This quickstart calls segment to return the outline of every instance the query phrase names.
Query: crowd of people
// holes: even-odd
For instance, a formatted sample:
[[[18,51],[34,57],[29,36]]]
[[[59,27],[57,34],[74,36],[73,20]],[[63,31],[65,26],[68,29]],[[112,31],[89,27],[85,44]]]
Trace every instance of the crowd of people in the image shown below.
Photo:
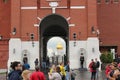
[[[115,62],[111,62],[113,63],[107,65],[105,69],[106,78],[108,78],[105,80],[120,80],[120,63]]]
[[[11,66],[11,68],[8,74],[8,80],[47,80],[46,76],[45,75],[41,70],[40,72],[40,67],[38,66],[37,59],[35,62],[35,71],[28,70],[30,69],[30,66],[25,60],[23,66],[20,62],[16,61],[12,62],[10,68]],[[69,62],[67,62],[67,63],[64,67],[64,63],[62,61],[61,63],[57,65],[53,64],[49,70],[48,73],[47,77],[48,75],[49,80],[75,80],[75,74],[72,70],[71,72],[70,69]]]
[[[49,68],[48,72],[49,73],[45,75],[41,70],[40,72],[40,66],[38,66],[38,59],[36,59],[34,63],[35,63],[35,71],[28,70],[30,69],[30,65],[26,62],[28,61],[24,61],[24,62],[22,65],[20,62],[16,61],[12,62],[10,68],[11,66],[11,68],[8,74],[8,80],[47,80],[47,75],[48,77],[48,79],[51,80],[75,80],[76,73],[75,75],[74,71],[71,70],[69,64],[70,66],[69,60],[64,66],[64,62],[59,63],[61,64],[55,65],[57,64],[51,64],[53,65]],[[107,65],[105,69],[106,79],[107,80],[120,80],[120,62],[119,64],[116,62],[112,62],[112,63]],[[97,59],[96,57],[94,61],[94,59],[91,59],[91,61],[89,65],[89,67],[91,74],[91,80],[98,80],[98,72],[100,67],[100,63]]]

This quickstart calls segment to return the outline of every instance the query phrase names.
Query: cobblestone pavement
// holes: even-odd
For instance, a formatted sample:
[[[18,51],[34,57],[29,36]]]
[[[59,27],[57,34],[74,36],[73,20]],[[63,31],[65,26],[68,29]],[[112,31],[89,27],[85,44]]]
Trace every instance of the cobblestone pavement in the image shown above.
[[[91,77],[91,73],[88,71],[80,71],[76,70],[74,71],[77,75],[76,74],[76,79],[74,80],[92,80],[90,79]],[[95,80],[105,80],[105,75],[104,71],[100,71],[98,74],[98,79]]]
[[[6,74],[0,74],[0,80],[6,80]]]
[[[74,71],[77,75],[76,74],[76,79],[74,80],[90,80],[91,73],[88,71],[84,71],[74,70]],[[105,76],[104,71],[100,71],[99,74],[99,75],[98,79],[95,80],[105,80]],[[0,74],[0,80],[6,80],[6,74]]]

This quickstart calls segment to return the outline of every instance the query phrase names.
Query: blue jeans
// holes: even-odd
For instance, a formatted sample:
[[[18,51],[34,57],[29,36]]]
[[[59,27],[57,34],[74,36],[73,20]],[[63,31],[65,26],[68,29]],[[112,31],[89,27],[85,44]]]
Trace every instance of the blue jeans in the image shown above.
[[[70,78],[70,72],[66,71],[66,80],[70,80],[71,76]]]
[[[46,69],[46,62],[42,62],[42,69]]]
[[[97,67],[96,72],[96,77],[98,80],[98,76],[99,70]]]
[[[96,72],[90,72],[92,73],[91,76],[91,80],[96,80]]]

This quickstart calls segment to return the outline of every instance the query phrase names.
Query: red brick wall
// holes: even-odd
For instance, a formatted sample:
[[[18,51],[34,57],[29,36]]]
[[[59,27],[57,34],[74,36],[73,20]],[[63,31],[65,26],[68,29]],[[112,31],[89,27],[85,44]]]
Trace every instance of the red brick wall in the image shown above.
[[[87,20],[86,24],[87,22],[87,28],[88,26],[87,30],[88,28],[88,37],[92,37],[96,36],[97,33],[93,34],[91,31],[92,26],[94,26],[94,28],[95,32],[98,28],[97,19],[97,7],[96,0],[91,0],[93,1],[89,0],[87,2],[87,15],[86,15],[88,20]]]
[[[10,14],[11,16],[10,9],[10,1],[8,0],[8,2],[6,3],[3,2],[3,0],[0,0],[0,36],[1,34],[4,38],[8,38],[10,35]]]
[[[120,1],[119,3],[115,3],[111,0],[113,2],[111,2],[107,4],[104,2],[103,1],[99,4],[98,5],[98,10],[97,8],[98,16],[97,14],[98,18],[98,24],[100,31],[100,38],[102,42],[101,46],[102,45],[109,46],[118,46],[118,52],[116,53],[120,53],[120,35],[119,37],[120,31]]]
[[[5,3],[4,4],[3,0],[0,0],[0,35],[4,36],[3,37],[1,41],[0,39],[0,69],[3,68],[7,68],[8,53],[9,51],[8,44],[9,46],[8,41],[10,37],[10,14],[11,16],[10,9],[11,6],[10,5],[10,0],[9,0]]]
[[[85,40],[89,37],[93,37],[97,35],[95,34],[91,34],[91,28],[93,25],[96,30],[97,28],[97,16],[96,18],[97,13],[96,11],[97,9],[96,4],[96,0],[88,1],[90,0],[75,0],[70,2],[70,6],[85,6],[85,9],[72,9],[68,8],[56,9],[56,13],[59,14],[65,18],[71,17],[71,18],[68,22],[72,24],[73,24],[77,25],[74,27],[70,27],[70,40],[73,40],[73,34],[75,31],[77,35],[77,39],[80,40]],[[38,28],[35,28],[33,25],[40,22],[41,21],[37,20],[37,17],[43,18],[48,15],[51,14],[52,14],[52,9],[48,8],[45,9],[41,8],[37,9],[39,10],[20,10],[18,9],[20,5],[19,4],[20,3],[19,1],[17,2],[14,1],[14,4],[16,3],[18,5],[13,5],[13,9],[12,12],[14,16],[14,14],[18,14],[13,17],[16,17],[12,19],[12,24],[13,26],[16,25],[18,29],[21,36],[22,40],[29,40],[29,36],[25,35],[28,33],[34,33],[35,35],[35,40],[39,40],[37,39],[38,37]],[[23,7],[37,7],[37,0],[30,0],[32,1],[26,0],[21,0],[21,5]],[[65,0],[60,2],[59,3],[59,7],[68,7],[69,2],[67,1],[69,0]],[[45,0],[41,0],[40,3],[40,7],[49,7],[49,2],[48,2]],[[18,33],[17,34],[15,37],[17,37]],[[21,26],[21,28],[18,28],[19,27]],[[18,20],[20,19],[21,21]],[[17,13],[16,12],[17,9]],[[28,23],[29,21],[29,25]],[[13,35],[12,37],[14,37]]]
[[[8,55],[9,52],[8,41],[0,41],[0,69],[4,69],[7,68]]]
[[[21,38],[21,39],[26,41],[29,40],[29,35],[30,33],[34,33],[35,35],[35,40],[38,40],[38,28],[33,26],[35,25],[33,24],[37,24],[41,21],[37,20],[37,17],[43,18],[48,15],[53,13],[51,9],[40,9],[42,8],[31,10],[25,10],[20,8],[23,7],[37,7],[37,0],[8,0],[8,3],[4,4],[1,0],[0,5],[0,24],[2,24],[2,28],[0,30],[0,34],[4,35],[7,39],[8,37],[15,38]],[[85,6],[85,9],[73,9],[67,8],[63,9],[56,9],[56,13],[59,14],[65,18],[71,17],[71,18],[68,22],[75,25],[74,27],[70,27],[70,36],[69,34],[70,40],[73,40],[73,33],[76,32],[77,36],[77,40],[85,40],[89,37],[93,37],[97,35],[95,34],[91,34],[91,28],[93,25],[96,30],[97,28],[97,14],[96,10],[97,10],[96,4],[96,0],[70,0],[71,2],[71,3],[66,0],[61,0],[61,2],[59,2],[59,7],[65,6],[63,7],[68,7],[68,3],[71,6]],[[0,47],[5,47],[5,49],[3,48],[0,49],[0,57],[2,57],[4,58],[1,60],[8,60],[5,58],[8,57],[8,43],[4,43],[2,40],[1,43]],[[45,1],[47,0],[40,0],[40,7],[49,7],[48,2]],[[11,33],[14,27],[16,28],[16,35],[12,35]],[[4,53],[6,57],[3,56]],[[5,63],[6,65],[6,62]]]
[[[11,34],[11,37],[15,38],[13,37],[18,38],[21,36],[21,31],[20,33],[21,30],[20,25],[21,27],[20,20],[21,22],[20,17],[21,16],[20,12],[21,8],[20,10],[20,0],[11,0],[11,33],[13,29],[14,28],[16,28],[16,35],[13,35]]]

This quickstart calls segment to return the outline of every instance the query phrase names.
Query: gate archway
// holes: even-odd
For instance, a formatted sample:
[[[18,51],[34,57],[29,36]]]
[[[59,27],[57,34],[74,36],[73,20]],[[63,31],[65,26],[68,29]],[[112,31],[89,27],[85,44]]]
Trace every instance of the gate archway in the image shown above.
[[[44,18],[41,22],[39,28],[39,34],[40,34],[39,38],[40,42],[39,40],[40,44],[40,50],[39,48],[40,52],[39,50],[40,54],[40,62],[44,59],[46,58],[47,54],[47,43],[50,38],[57,36],[63,38],[66,43],[66,51],[67,61],[69,58],[69,28],[68,23],[64,17],[60,15],[56,14],[51,14],[45,17]]]

